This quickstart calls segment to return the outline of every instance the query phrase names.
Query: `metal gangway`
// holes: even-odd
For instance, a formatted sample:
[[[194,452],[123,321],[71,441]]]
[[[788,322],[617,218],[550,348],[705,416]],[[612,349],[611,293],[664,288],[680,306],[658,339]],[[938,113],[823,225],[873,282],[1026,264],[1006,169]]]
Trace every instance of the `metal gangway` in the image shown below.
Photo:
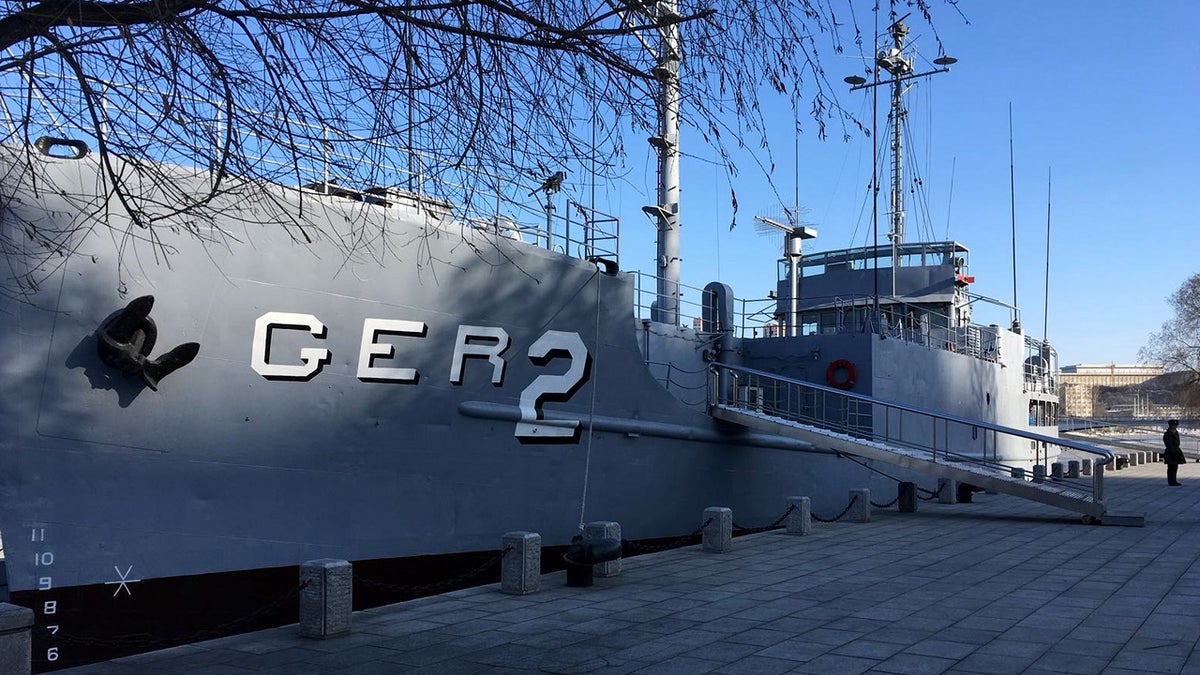
[[[1110,512],[1104,502],[1104,474],[1115,458],[1108,450],[1077,440],[1059,438],[919,408],[749,368],[713,362],[709,367],[708,408],[712,417],[762,432],[805,441],[838,453],[886,463],[999,493],[1008,494],[1082,514],[1084,522],[1141,526],[1144,522],[1144,515]],[[1031,462],[1006,461],[1003,448],[1012,448],[1016,442],[1033,451]],[[1067,472],[1044,473],[1052,461],[1071,467]],[[1090,466],[1090,475],[1075,469]]]

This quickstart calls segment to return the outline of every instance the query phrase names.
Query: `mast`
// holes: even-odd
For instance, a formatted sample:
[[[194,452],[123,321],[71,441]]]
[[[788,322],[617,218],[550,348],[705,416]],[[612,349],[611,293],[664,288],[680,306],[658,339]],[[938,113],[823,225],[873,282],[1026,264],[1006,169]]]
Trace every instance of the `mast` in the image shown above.
[[[892,122],[892,133],[891,149],[892,159],[891,182],[891,229],[888,235],[892,245],[892,266],[899,267],[898,252],[904,236],[904,204],[902,150],[903,127],[906,119],[906,111],[903,104],[903,76],[911,73],[913,69],[913,58],[903,56],[904,41],[908,34],[908,27],[898,20],[888,28],[894,44],[890,49],[881,51],[877,59],[877,64],[892,75],[892,90],[889,116]],[[893,295],[895,281],[893,276]]]
[[[679,61],[678,41],[679,37],[677,22],[672,21],[659,29],[662,43],[652,73],[660,85],[658,106],[659,118],[658,135],[647,139],[658,154],[657,204],[643,207],[643,211],[656,220],[657,234],[657,298],[651,312],[651,320],[678,325],[679,319],[678,304],[680,276],[680,259],[678,114],[680,93],[678,77]],[[676,13],[675,0],[665,0],[657,5],[658,19],[673,18]]]
[[[1012,238],[1013,308],[1019,307],[1017,296],[1018,287],[1017,268],[1017,258],[1018,257],[1016,231],[1015,202],[1015,168],[1012,115],[1012,105],[1010,101],[1009,106],[1009,118],[1010,172],[1010,209]],[[1019,318],[1014,309],[1012,328],[1014,332],[1020,333],[1021,329]]]
[[[1048,310],[1049,288],[1050,260],[1051,212],[1051,189],[1052,167],[1048,167],[1047,182],[1047,205],[1046,228],[1046,254],[1044,284],[1044,296],[1043,307],[1044,311],[1043,322],[1043,345],[1048,344]]]
[[[869,88],[874,89],[883,85],[891,85],[891,96],[889,116],[892,126],[891,151],[891,184],[890,197],[891,227],[888,235],[892,250],[892,265],[894,269],[900,267],[899,250],[903,243],[905,218],[903,175],[903,129],[907,118],[903,100],[906,81],[948,71],[950,65],[956,63],[957,59],[943,55],[933,60],[935,69],[919,73],[914,72],[915,57],[905,55],[904,51],[909,29],[903,22],[907,14],[887,27],[891,38],[891,46],[879,50],[876,56],[875,81],[868,83],[862,76],[854,75],[844,78],[845,82],[851,85],[850,91]],[[891,77],[885,80],[878,79],[879,70],[886,71]],[[892,273],[892,295],[896,293],[896,274]]]

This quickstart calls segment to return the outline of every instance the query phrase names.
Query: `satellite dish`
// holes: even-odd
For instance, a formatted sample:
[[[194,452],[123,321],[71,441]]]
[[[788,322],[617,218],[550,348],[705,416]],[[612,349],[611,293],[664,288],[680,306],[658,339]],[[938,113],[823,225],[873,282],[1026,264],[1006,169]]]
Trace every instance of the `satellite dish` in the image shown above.
[[[957,62],[957,59],[953,57],[944,55],[933,60],[933,64],[940,66],[947,66],[952,65]]]
[[[844,78],[844,82],[853,86],[858,86],[866,83],[865,78],[857,75],[852,75]]]

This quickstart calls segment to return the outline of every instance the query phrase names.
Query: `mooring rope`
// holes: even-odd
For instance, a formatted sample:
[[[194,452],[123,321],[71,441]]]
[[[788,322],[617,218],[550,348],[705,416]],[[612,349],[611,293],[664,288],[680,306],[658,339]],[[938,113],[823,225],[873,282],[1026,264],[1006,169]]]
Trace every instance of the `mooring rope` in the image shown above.
[[[593,357],[592,370],[593,374],[587,433],[584,480],[582,490],[579,526],[579,531],[583,531],[585,524],[586,501],[590,474],[590,460],[591,456],[598,384],[599,363],[601,309],[600,296],[601,274],[598,267],[594,276],[596,283],[596,298],[595,305],[596,311],[594,340],[596,353]]]

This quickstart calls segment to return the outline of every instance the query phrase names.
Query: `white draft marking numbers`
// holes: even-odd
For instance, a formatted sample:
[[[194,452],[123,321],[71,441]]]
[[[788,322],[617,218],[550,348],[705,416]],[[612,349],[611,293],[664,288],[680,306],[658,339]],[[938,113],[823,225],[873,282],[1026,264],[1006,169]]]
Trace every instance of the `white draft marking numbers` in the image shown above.
[[[34,552],[34,568],[42,568],[37,577],[37,592],[52,592],[55,588],[52,572],[52,568],[55,562],[55,556],[52,550],[44,550],[47,538],[47,527],[35,526],[30,528],[32,543],[44,545]],[[47,624],[45,628],[50,638],[56,636],[60,627],[57,623],[50,623],[57,620],[51,618],[58,614],[59,605],[57,599],[44,599],[41,603],[41,612],[42,620]],[[46,661],[52,663],[57,661],[60,657],[59,646],[48,646],[46,650]]]
[[[546,401],[564,401],[569,399],[587,379],[590,373],[591,357],[578,334],[560,331],[548,331],[530,346],[529,359],[536,365],[545,365],[558,356],[564,355],[570,357],[570,365],[564,373],[557,375],[544,374],[537,377],[521,394],[519,403],[521,418],[516,427],[515,436],[522,442],[556,442],[577,441],[581,431],[581,422],[577,420],[545,420],[541,405]]]

